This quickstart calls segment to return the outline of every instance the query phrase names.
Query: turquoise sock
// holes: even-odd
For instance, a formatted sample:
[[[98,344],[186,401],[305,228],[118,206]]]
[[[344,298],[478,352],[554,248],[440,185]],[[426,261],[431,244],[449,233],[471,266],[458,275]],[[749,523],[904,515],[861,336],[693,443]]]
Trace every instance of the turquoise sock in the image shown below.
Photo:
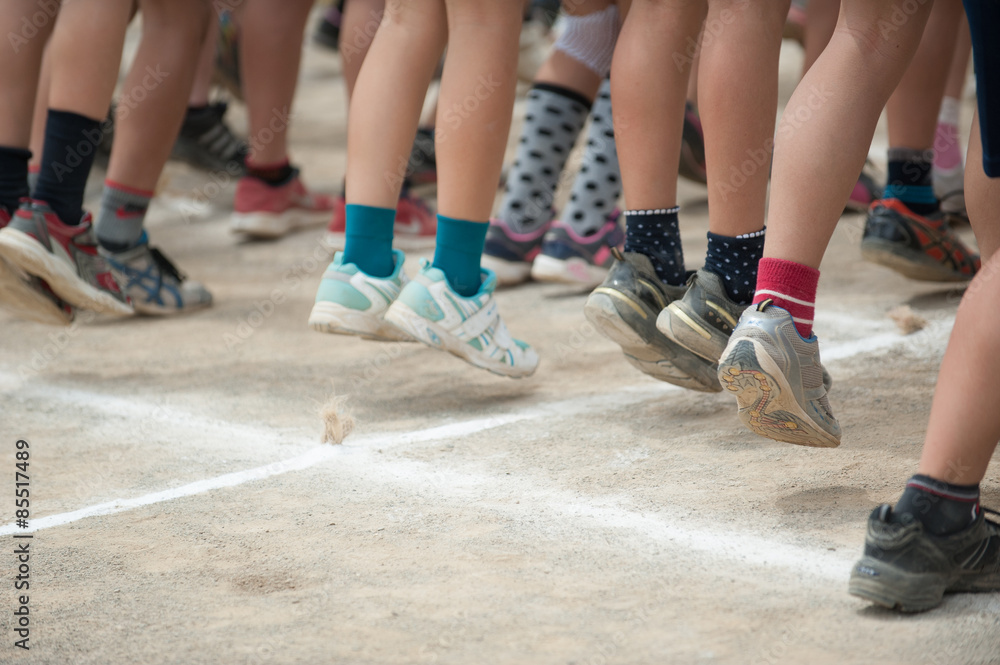
[[[345,239],[342,262],[355,264],[361,271],[370,276],[382,278],[391,275],[395,267],[392,251],[393,230],[396,211],[392,209],[353,204],[348,204],[346,208]]]
[[[438,215],[437,220],[436,248],[434,257],[433,266],[440,269],[444,272],[450,286],[462,296],[471,297],[477,293],[481,285],[480,261],[489,224],[456,219]]]

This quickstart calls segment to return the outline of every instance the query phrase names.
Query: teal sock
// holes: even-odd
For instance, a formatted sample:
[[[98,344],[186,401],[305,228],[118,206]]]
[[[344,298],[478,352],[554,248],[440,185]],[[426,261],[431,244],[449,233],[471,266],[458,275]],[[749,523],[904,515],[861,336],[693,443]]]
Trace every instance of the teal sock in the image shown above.
[[[456,292],[465,297],[471,297],[477,293],[481,285],[480,261],[489,224],[456,219],[438,215],[437,220],[436,248],[434,257],[433,266],[440,269],[444,272],[449,284]]]
[[[342,262],[355,264],[361,271],[370,276],[382,278],[391,275],[395,268],[392,250],[393,230],[396,211],[392,209],[353,204],[346,205],[345,240]]]

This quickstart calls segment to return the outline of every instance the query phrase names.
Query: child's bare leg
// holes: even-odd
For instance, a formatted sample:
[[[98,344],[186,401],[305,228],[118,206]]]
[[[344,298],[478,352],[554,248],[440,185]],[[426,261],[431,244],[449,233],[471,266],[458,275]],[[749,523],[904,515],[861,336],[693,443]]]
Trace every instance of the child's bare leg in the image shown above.
[[[836,27],[840,10],[840,0],[810,0],[806,10],[806,22],[804,28],[804,48],[803,75],[807,72],[828,44]]]
[[[879,115],[916,49],[930,9],[924,4],[897,30],[883,34],[878,27],[879,21],[886,21],[896,6],[887,0],[844,0],[838,26],[827,48],[802,79],[788,103],[777,132],[768,211],[769,229],[764,256],[796,262],[817,269],[847,199],[863,166]],[[814,154],[838,156],[827,163],[822,173],[809,166]]]
[[[385,0],[349,0],[344,4],[339,43],[339,49],[342,59],[343,77],[347,88],[348,100],[351,98],[359,72],[370,48],[376,31],[382,19],[386,4]]]
[[[988,261],[994,259],[1000,246],[1000,225],[997,221],[997,212],[1000,205],[1000,179],[988,178],[982,169],[983,151],[978,112],[970,131],[968,152],[966,161],[965,180],[966,205],[979,248],[985,271]],[[985,276],[997,276],[995,271]]]
[[[218,14],[213,10],[210,14],[204,37],[200,46],[200,52],[188,102],[188,107],[203,107],[208,104],[215,64],[219,30],[219,21]]]

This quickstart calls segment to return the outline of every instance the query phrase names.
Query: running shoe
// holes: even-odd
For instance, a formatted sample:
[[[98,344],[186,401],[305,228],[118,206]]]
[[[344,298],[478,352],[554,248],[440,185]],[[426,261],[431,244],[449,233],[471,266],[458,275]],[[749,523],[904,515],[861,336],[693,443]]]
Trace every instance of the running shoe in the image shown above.
[[[970,251],[947,225],[940,213],[930,217],[920,216],[913,212],[899,199],[890,198],[877,200],[870,208],[861,244],[862,256],[865,260],[890,268],[913,280],[951,282],[971,280],[979,270],[980,258]]]
[[[699,357],[665,337],[656,327],[658,313],[671,302],[684,296],[685,288],[665,284],[658,277],[649,258],[641,253],[630,252],[625,253],[613,248],[614,263],[603,283],[589,295],[583,312],[600,334],[620,346],[628,362],[648,376],[682,387],[703,392],[720,392],[716,365]]]
[[[412,341],[410,337],[383,319],[386,312],[409,281],[402,269],[405,258],[401,251],[393,250],[395,269],[390,276],[382,278],[373,277],[363,272],[353,263],[343,263],[343,252],[337,252],[322,278],[308,322],[313,329],[320,332],[361,336],[368,339],[383,341]]]
[[[514,378],[523,378],[533,374],[539,362],[538,354],[526,343],[511,337],[501,316],[493,293],[496,286],[496,276],[489,270],[481,270],[482,283],[478,292],[470,297],[461,296],[450,285],[443,271],[434,267],[425,259],[416,278],[404,287],[396,300],[385,314],[385,320],[427,346],[446,351],[473,365],[498,375]]]
[[[707,184],[707,178],[703,129],[697,110],[692,103],[687,101],[683,126],[679,172],[680,176],[697,183]]]
[[[404,189],[397,204],[393,235],[394,246],[405,251],[417,251],[434,247],[436,236],[436,217],[424,201],[407,189]],[[333,249],[343,249],[345,241],[346,221],[346,202],[343,196],[335,198],[333,213],[325,238],[326,244]]]
[[[892,508],[886,503],[873,511],[868,521],[863,557],[855,564],[850,576],[849,593],[888,608],[908,612],[917,612],[931,609],[941,603],[945,593],[995,591],[1000,590],[1000,524],[985,518],[985,513],[1000,515],[997,511],[981,508],[973,524],[955,534],[938,536],[928,533],[918,520],[897,523],[892,520]]]
[[[874,177],[867,172],[863,170],[858,179],[845,206],[846,209],[858,213],[867,211],[873,202],[880,198],[882,194],[882,190],[876,182]]]
[[[520,233],[513,231],[507,222],[498,218],[492,218],[490,223],[485,242],[482,265],[496,274],[498,286],[502,287],[515,285],[527,281],[531,274],[532,264],[541,251],[544,237],[551,227],[553,222],[546,223],[536,230],[528,233]]]
[[[116,279],[131,300],[134,310],[140,314],[158,316],[179,314],[204,308],[212,305],[212,296],[200,282],[188,280],[160,250],[149,246],[147,234],[144,230],[136,246],[122,252],[110,252],[102,247],[99,252],[107,261]]]
[[[86,213],[78,225],[72,226],[63,223],[45,202],[38,201],[25,201],[7,226],[0,230],[0,257],[22,272],[45,282],[57,298],[75,307],[118,316],[133,315],[133,308],[113,276],[107,263],[98,251],[90,213]]]
[[[559,221],[554,222],[544,237],[540,253],[535,259],[531,268],[531,277],[536,280],[570,284],[592,289],[602,283],[615,259],[610,251],[614,248],[621,249],[626,235],[617,222],[618,215],[616,211],[597,232],[587,236],[579,236],[569,224]]]
[[[171,158],[187,163],[195,168],[212,171],[225,171],[235,176],[245,174],[245,160],[249,150],[246,142],[236,137],[231,129],[225,121],[225,115],[228,107],[226,103],[219,102],[193,112],[187,113],[172,151]]]
[[[59,299],[43,281],[24,272],[9,263],[0,255],[0,308],[17,318],[52,325],[69,325],[75,316],[73,308]],[[0,206],[0,229],[5,228],[11,219],[9,212]]]
[[[320,226],[326,222],[334,207],[334,199],[326,195],[308,192],[300,177],[297,168],[284,185],[273,186],[258,178],[245,176],[238,181],[230,227],[232,231],[245,234],[255,238],[277,238],[299,229]]]
[[[807,339],[798,334],[790,313],[766,300],[745,310],[719,361],[718,377],[723,386],[735,395],[739,406],[739,417],[748,428],[763,437],[804,446],[835,447],[840,444],[841,428],[833,414],[828,398],[830,385],[827,374],[820,361],[818,338],[814,335]]]
[[[668,304],[660,313],[657,319],[657,328],[671,340],[712,363],[718,362],[740,317],[747,306],[735,303],[729,298],[721,276],[701,268],[689,278],[686,292],[683,297]]]

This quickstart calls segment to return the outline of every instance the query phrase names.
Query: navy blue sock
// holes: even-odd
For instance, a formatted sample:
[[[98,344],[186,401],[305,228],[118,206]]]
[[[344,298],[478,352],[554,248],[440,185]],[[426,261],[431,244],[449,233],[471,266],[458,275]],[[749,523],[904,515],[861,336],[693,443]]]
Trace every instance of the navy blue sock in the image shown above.
[[[20,199],[30,195],[28,180],[28,165],[32,152],[25,149],[0,146],[0,206],[12,213],[18,208]]]
[[[102,120],[95,120],[75,113],[50,109],[48,113],[39,179],[33,194],[34,198],[48,203],[62,222],[73,226],[80,222],[83,215],[82,207],[85,188],[102,134],[100,127]]]
[[[387,277],[393,273],[395,266],[392,250],[393,231],[396,209],[350,204],[346,206],[345,243],[342,260],[343,264],[352,263],[369,276],[381,278]]]
[[[625,210],[626,226],[626,236],[624,251],[641,253],[649,257],[659,278],[665,283],[678,286],[684,284],[686,280],[683,255],[678,223],[678,207],[665,209],[645,210]]]
[[[921,522],[930,533],[941,536],[958,532],[972,524],[978,518],[980,489],[978,485],[957,485],[937,480],[926,475],[916,474],[909,480],[903,494],[893,510],[893,522],[903,522],[915,519]]]
[[[883,193],[883,198],[895,198],[904,202],[910,210],[919,215],[926,216],[939,210],[939,203],[934,193],[932,180],[933,150],[917,150],[906,148],[890,148],[888,152],[888,170],[887,185]]]
[[[704,269],[721,277],[728,296],[738,304],[747,305],[752,302],[755,292],[758,264],[762,256],[765,238],[765,229],[759,231],[734,237],[724,236],[708,232],[708,247]]]
[[[449,284],[456,292],[465,297],[471,297],[477,293],[481,285],[480,261],[489,224],[450,218],[438,214],[437,222],[436,246],[433,265],[444,272]]]

